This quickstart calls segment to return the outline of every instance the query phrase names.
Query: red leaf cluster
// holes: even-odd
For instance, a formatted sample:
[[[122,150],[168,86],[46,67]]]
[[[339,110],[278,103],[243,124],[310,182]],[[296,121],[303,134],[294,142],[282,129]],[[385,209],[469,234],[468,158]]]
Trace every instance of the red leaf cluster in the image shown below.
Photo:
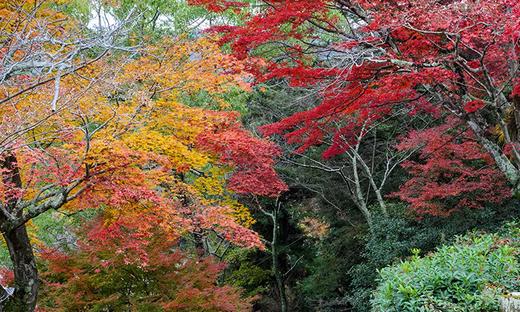
[[[512,195],[504,177],[495,167],[492,159],[487,153],[483,152],[479,144],[475,142],[473,134],[461,127],[461,121],[451,117],[446,123],[440,126],[421,131],[413,131],[403,138],[397,148],[401,150],[410,150],[422,145],[418,160],[404,162],[403,166],[412,177],[401,186],[399,191],[391,195],[411,204],[411,208],[420,214],[427,214],[439,216],[446,216],[462,208],[480,208],[486,203],[499,203]]]
[[[485,106],[485,104],[483,101],[479,100],[468,101],[464,106],[464,110],[469,113],[472,113],[477,111]]]
[[[248,132],[236,126],[225,128],[215,128],[207,131],[200,136],[199,141],[200,147],[220,155],[222,161],[235,169],[233,174],[228,181],[228,187],[239,194],[250,194],[262,196],[275,197],[287,190],[287,186],[278,176],[274,168],[275,158],[280,155],[280,150],[272,142],[254,137]]]
[[[336,131],[326,126],[347,115],[356,116],[348,120],[374,121],[391,113],[396,105],[408,105],[412,114],[422,109],[428,112],[440,110],[446,102],[459,115],[476,112],[484,108],[480,100],[466,103],[465,93],[472,98],[484,98],[486,94],[482,87],[490,78],[495,85],[510,84],[510,64],[518,61],[520,30],[520,3],[515,0],[477,1],[462,1],[412,0],[398,1],[376,0],[334,1],[268,0],[264,9],[254,15],[242,4],[235,8],[242,8],[247,14],[243,25],[217,27],[213,29],[221,34],[223,43],[230,43],[234,54],[242,59],[253,55],[252,50],[270,44],[275,47],[283,40],[283,48],[275,49],[280,55],[268,54],[264,64],[259,66],[256,56],[249,59],[255,63],[250,69],[260,81],[275,78],[286,78],[294,86],[318,86],[322,100],[321,104],[307,111],[297,113],[276,123],[262,128],[266,135],[286,133],[287,139],[300,145],[302,149],[321,144],[322,131]],[[360,60],[345,68],[330,66],[321,60],[327,56],[308,42],[319,42],[325,32],[337,39],[328,48],[341,57],[359,56]],[[333,7],[347,10],[359,20],[353,36],[343,33],[337,17],[328,10]],[[440,98],[429,96],[423,88],[438,89]],[[341,148],[336,144],[326,155],[341,153]],[[203,5],[228,2],[202,0],[196,2]],[[343,136],[354,128],[338,130],[336,136]],[[362,51],[371,51],[372,56],[363,55]],[[315,54],[314,60],[308,56],[313,50]]]
[[[173,248],[172,242],[164,239],[165,235],[155,228],[150,231],[140,242],[147,242],[142,248],[150,256],[137,262],[126,262],[122,251],[111,243],[83,241],[74,253],[67,254],[54,250],[45,250],[40,254],[44,261],[40,276],[44,282],[40,299],[40,311],[55,311],[49,307],[59,306],[64,311],[71,311],[98,308],[113,310],[144,309],[174,311],[250,311],[250,299],[242,299],[239,290],[230,286],[218,286],[216,282],[219,275],[225,267],[222,263],[218,263],[209,258],[193,260],[187,255]],[[120,240],[135,239],[118,235]]]

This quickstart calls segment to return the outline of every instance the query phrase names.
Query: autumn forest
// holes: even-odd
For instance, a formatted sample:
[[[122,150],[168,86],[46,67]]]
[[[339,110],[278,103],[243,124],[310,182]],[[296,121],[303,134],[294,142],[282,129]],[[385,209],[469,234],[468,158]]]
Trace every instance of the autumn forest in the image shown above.
[[[515,0],[0,0],[0,234],[0,311],[129,311],[239,312],[243,311],[304,312],[511,312],[520,311],[520,2]]]

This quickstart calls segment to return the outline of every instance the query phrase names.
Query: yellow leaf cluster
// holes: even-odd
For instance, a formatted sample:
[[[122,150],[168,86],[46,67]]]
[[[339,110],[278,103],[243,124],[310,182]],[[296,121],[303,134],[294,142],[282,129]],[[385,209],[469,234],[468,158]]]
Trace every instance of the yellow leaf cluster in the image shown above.
[[[221,53],[217,45],[209,38],[190,40],[180,37],[165,40],[158,45],[144,48],[139,59],[123,59],[123,69],[115,70],[119,64],[109,59],[94,63],[77,73],[62,78],[57,112],[51,112],[48,105],[54,97],[54,85],[50,83],[24,95],[0,111],[0,133],[15,133],[20,128],[31,128],[27,132],[13,140],[13,144],[21,143],[31,147],[39,144],[68,152],[63,157],[70,167],[77,167],[78,175],[87,169],[109,175],[113,184],[154,190],[160,196],[173,200],[189,196],[202,205],[225,206],[230,208],[234,219],[244,226],[250,227],[254,221],[247,207],[237,201],[234,194],[226,188],[226,178],[231,171],[216,156],[197,147],[197,140],[201,134],[223,124],[236,121],[233,114],[209,110],[205,107],[189,107],[185,95],[195,96],[200,92],[205,92],[210,107],[231,107],[221,96],[233,89],[249,90],[241,63]],[[114,222],[123,211],[127,214],[148,208],[146,200],[132,206],[106,207],[105,212],[107,222]],[[41,188],[41,184],[27,182],[36,168],[43,165],[32,162],[22,167],[22,174],[25,178],[27,189],[24,196],[31,198]],[[87,197],[98,197],[99,202],[108,202],[118,195],[102,187],[94,185]],[[165,225],[174,229],[176,223],[169,210],[175,207],[165,205]],[[96,204],[90,198],[86,198],[85,204],[68,203],[66,209],[82,209]],[[0,15],[5,9],[5,5],[0,3]]]

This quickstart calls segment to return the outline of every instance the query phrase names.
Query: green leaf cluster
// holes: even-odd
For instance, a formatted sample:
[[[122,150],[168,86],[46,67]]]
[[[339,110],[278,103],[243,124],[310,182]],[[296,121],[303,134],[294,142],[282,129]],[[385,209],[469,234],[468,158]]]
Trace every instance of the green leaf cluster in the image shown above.
[[[520,227],[517,223],[508,224],[499,234],[479,234],[474,232],[462,237],[458,237],[453,245],[439,247],[435,253],[422,258],[416,253],[408,260],[383,269],[379,271],[379,284],[372,300],[372,312],[378,312],[407,311],[411,312],[428,311],[490,311],[499,311],[499,298],[504,292],[516,289],[520,284]]]

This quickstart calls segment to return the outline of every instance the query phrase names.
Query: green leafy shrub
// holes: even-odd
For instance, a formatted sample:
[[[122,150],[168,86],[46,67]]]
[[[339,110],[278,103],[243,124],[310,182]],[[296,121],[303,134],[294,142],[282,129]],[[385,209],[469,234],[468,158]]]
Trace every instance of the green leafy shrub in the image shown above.
[[[499,307],[498,298],[505,290],[515,290],[520,284],[520,226],[516,224],[510,224],[497,234],[480,234],[474,233],[458,238],[453,245],[440,247],[436,252],[423,258],[419,257],[419,250],[415,251],[413,256],[408,260],[383,269],[379,273],[379,283],[372,300],[372,312],[413,311],[483,311],[498,311]]]

